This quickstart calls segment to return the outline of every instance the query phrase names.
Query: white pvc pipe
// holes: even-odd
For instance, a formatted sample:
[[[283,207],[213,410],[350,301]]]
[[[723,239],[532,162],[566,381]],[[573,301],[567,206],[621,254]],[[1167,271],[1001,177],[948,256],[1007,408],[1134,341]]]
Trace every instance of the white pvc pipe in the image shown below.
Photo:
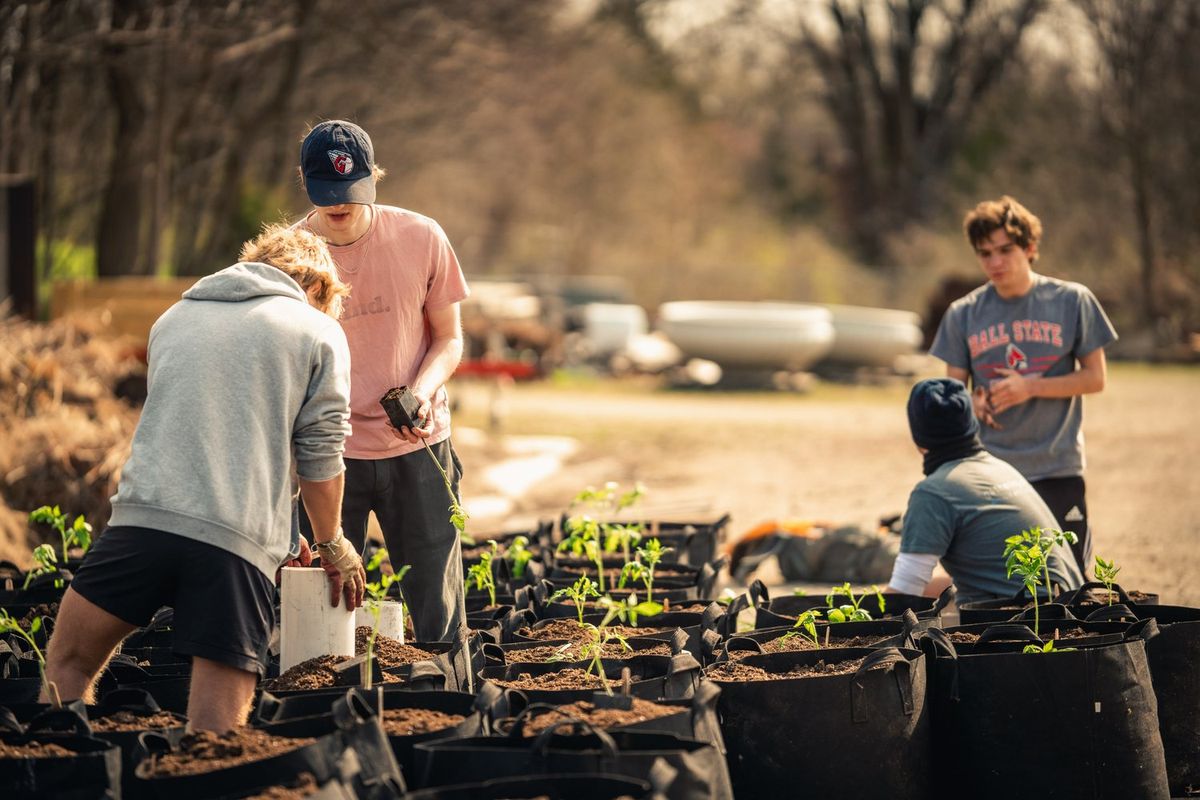
[[[281,620],[280,624],[281,644],[280,667],[281,672],[303,661],[323,655],[355,656],[355,615],[346,609],[344,598],[340,598],[338,607],[331,607],[329,583],[324,569],[311,567],[283,567],[281,582]]]
[[[380,610],[380,619],[378,633],[403,643],[405,638],[405,622],[403,614],[403,603],[393,600],[386,600],[381,603]],[[372,627],[375,619],[365,606],[357,609],[355,613],[355,626],[363,626]]]

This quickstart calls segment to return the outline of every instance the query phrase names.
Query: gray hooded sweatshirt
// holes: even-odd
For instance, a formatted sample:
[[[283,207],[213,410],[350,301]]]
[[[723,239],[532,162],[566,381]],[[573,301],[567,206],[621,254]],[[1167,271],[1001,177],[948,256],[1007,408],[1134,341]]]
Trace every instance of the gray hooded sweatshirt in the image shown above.
[[[293,510],[293,472],[306,480],[325,481],[342,473],[344,441],[349,432],[350,355],[344,333],[336,320],[310,306],[300,286],[282,271],[262,263],[240,263],[200,280],[152,326],[149,341],[148,395],[115,496],[110,524],[156,529],[217,546],[250,562],[271,578],[291,548]]]

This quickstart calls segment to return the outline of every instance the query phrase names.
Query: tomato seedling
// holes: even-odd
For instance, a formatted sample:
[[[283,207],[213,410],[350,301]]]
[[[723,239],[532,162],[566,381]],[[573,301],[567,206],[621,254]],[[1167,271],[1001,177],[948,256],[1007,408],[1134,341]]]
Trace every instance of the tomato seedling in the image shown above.
[[[1116,577],[1121,568],[1114,563],[1111,559],[1107,561],[1097,555],[1094,572],[1097,580],[1101,582],[1105,585],[1108,592],[1108,605],[1112,605],[1114,600],[1113,586],[1116,580]]]
[[[488,592],[490,606],[496,606],[496,585],[493,564],[498,555],[498,544],[496,540],[488,539],[490,549],[481,554],[480,561],[468,568],[468,580],[474,582],[476,590],[484,590]]]
[[[645,547],[641,547],[636,550],[636,559],[623,567],[618,584],[619,589],[624,589],[628,580],[640,580],[647,590],[647,601],[653,601],[653,587],[655,570],[658,564],[674,548],[662,548],[660,541],[656,538],[648,541]]]
[[[1035,619],[1034,632],[1039,634],[1040,616],[1038,598],[1039,583],[1044,580],[1048,602],[1052,595],[1052,589],[1048,566],[1050,553],[1055,545],[1069,546],[1077,541],[1076,533],[1052,530],[1044,531],[1039,525],[1007,538],[1004,553],[1008,578],[1017,575],[1031,595],[1034,606]]]
[[[371,617],[373,622],[366,646],[366,654],[365,669],[362,680],[365,689],[370,689],[372,685],[372,667],[373,655],[382,613],[382,603],[387,600],[388,591],[392,584],[401,580],[410,569],[410,565],[404,565],[398,572],[384,573],[381,568],[384,560],[388,558],[388,551],[384,548],[378,548],[366,566],[368,572],[379,570],[380,580],[367,583],[365,589],[367,598],[363,605]]]
[[[82,515],[77,516],[71,526],[67,526],[68,515],[63,513],[58,505],[54,506],[43,506],[31,512],[29,518],[31,522],[48,524],[59,534],[61,541],[62,562],[66,563],[69,557],[69,550],[73,547],[79,547],[85,556],[91,545],[93,528]]]

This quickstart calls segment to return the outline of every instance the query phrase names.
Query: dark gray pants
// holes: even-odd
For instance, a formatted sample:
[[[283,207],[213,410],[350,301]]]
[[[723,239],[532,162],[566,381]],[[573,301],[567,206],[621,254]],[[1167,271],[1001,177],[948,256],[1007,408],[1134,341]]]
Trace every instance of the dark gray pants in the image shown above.
[[[1070,547],[1085,580],[1090,580],[1093,563],[1093,545],[1086,501],[1086,488],[1084,478],[1079,476],[1047,478],[1030,483],[1049,508],[1058,523],[1060,530],[1076,532],[1078,542]]]
[[[346,473],[341,522],[344,534],[361,554],[365,542],[369,512],[374,512],[381,526],[391,563],[396,570],[406,564],[412,566],[401,585],[418,641],[451,641],[465,637],[464,583],[461,550],[457,531],[449,521],[450,500],[440,473],[424,448],[412,453],[380,460],[345,459]],[[431,447],[450,479],[457,497],[462,465],[448,439]],[[311,527],[306,516],[301,513],[301,529],[311,538]]]

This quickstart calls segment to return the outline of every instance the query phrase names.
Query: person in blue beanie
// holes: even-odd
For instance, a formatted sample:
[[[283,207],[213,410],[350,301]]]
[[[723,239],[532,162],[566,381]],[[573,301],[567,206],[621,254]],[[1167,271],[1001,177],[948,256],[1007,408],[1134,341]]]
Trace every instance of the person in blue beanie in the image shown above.
[[[1048,530],[1057,529],[1056,518],[1029,482],[1012,466],[987,452],[981,443],[972,398],[962,382],[949,378],[921,380],[911,391],[907,407],[911,435],[923,459],[924,478],[911,493],[903,521],[900,549],[889,584],[889,590],[916,595],[925,594],[938,561],[954,581],[959,602],[971,602],[1011,596],[1023,587],[1018,578],[1007,578],[1004,555],[1005,538],[1038,526]],[[1049,557],[1050,578],[1065,590],[1082,586],[1083,577],[1068,548],[1056,545]]]

